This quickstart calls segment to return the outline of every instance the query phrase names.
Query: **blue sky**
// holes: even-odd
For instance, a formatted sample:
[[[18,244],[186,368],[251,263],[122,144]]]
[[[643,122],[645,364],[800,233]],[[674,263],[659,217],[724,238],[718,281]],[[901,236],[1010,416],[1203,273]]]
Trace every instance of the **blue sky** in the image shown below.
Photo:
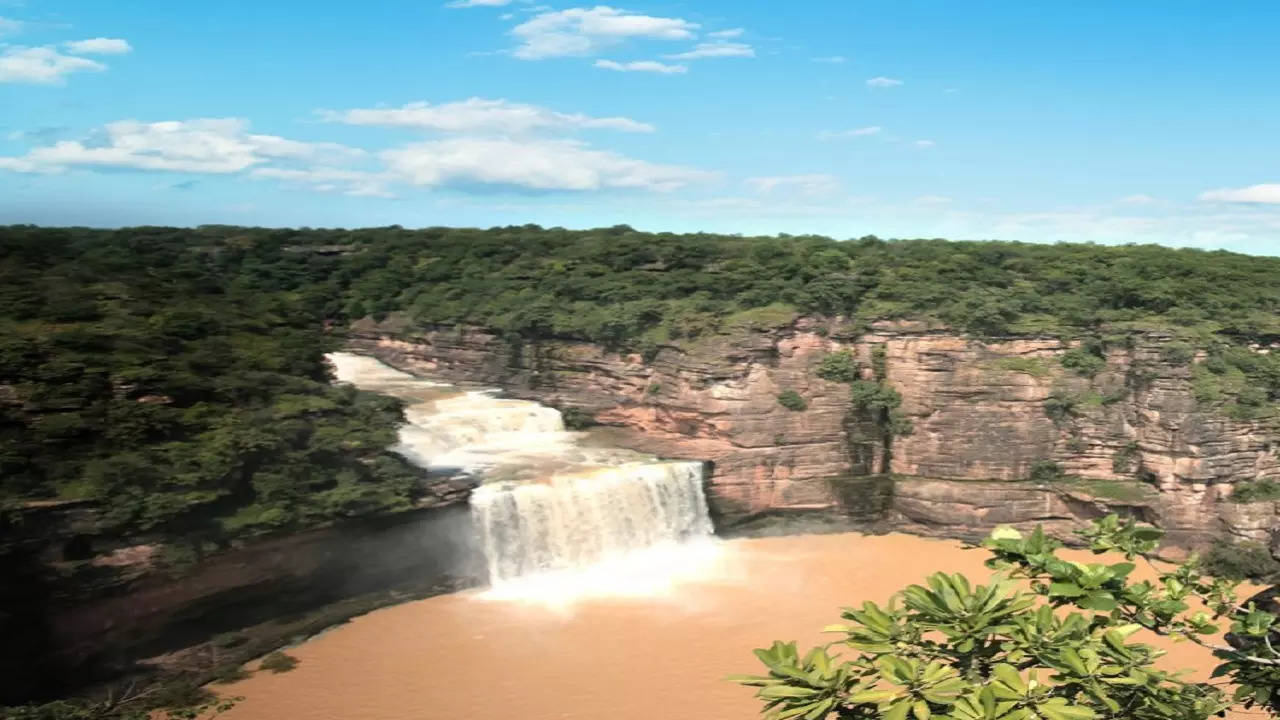
[[[638,0],[611,5],[484,0],[381,0],[365,3],[281,0],[180,3],[145,0],[0,0],[0,222],[104,225],[229,223],[306,226],[543,224],[582,227],[622,223],[653,230],[1128,242],[1148,242],[1280,255],[1280,2],[1144,2],[685,2]]]

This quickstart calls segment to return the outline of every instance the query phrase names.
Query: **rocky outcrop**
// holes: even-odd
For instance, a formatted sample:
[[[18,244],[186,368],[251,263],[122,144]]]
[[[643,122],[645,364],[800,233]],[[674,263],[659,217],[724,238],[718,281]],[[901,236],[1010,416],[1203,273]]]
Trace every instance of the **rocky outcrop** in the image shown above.
[[[472,531],[464,487],[427,507],[400,513],[345,522],[333,526],[239,543],[183,565],[166,558],[165,548],[153,545],[92,549],[93,510],[82,503],[24,509],[20,532],[5,533],[13,542],[0,548],[0,636],[6,638],[0,653],[0,705],[53,695],[87,682],[130,671],[135,660],[201,643],[217,634],[284,617],[296,617],[351,598],[364,598],[361,609],[483,582],[486,568]]]
[[[748,330],[667,346],[649,358],[572,340],[514,341],[478,328],[417,328],[393,319],[356,324],[350,345],[403,369],[457,382],[499,386],[513,395],[586,411],[611,428],[610,441],[660,455],[711,461],[708,496],[723,527],[768,513],[819,512],[867,517],[864,494],[847,490],[861,476],[885,472],[896,480],[889,507],[878,515],[883,525],[952,536],[977,535],[994,525],[1047,523],[1064,531],[1087,518],[1118,509],[1163,526],[1174,542],[1193,546],[1220,535],[1263,541],[1275,522],[1275,508],[1224,503],[1235,483],[1280,477],[1280,436],[1260,422],[1234,420],[1195,403],[1188,364],[1166,359],[1170,338],[1156,333],[1132,336],[1129,346],[1110,350],[1092,378],[1065,369],[1059,359],[1071,346],[1053,338],[1014,338],[984,342],[939,328],[910,323],[880,324],[863,333],[839,321],[801,319],[789,328]],[[901,409],[915,429],[872,457],[851,450],[849,388],[817,377],[815,368],[828,353],[849,349],[869,376],[875,348],[882,355],[886,380],[903,396]],[[1054,482],[1028,482],[1037,464],[1056,463],[1066,477]],[[776,397],[791,389],[808,403],[803,412],[783,408]]]

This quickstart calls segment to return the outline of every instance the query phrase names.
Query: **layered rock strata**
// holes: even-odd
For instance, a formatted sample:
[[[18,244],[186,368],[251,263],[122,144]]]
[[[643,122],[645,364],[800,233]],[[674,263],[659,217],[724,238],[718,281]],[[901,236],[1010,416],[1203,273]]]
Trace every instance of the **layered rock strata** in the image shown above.
[[[1245,505],[1225,502],[1236,483],[1280,478],[1280,441],[1274,428],[1257,421],[1235,421],[1193,399],[1189,365],[1165,359],[1170,338],[1156,333],[1134,336],[1129,347],[1108,350],[1101,370],[1089,378],[1065,369],[1059,359],[1071,346],[1053,338],[1011,338],[985,342],[921,324],[884,322],[863,333],[838,321],[802,319],[789,328],[747,331],[663,347],[650,359],[573,340],[515,341],[478,328],[417,328],[394,319],[356,324],[350,346],[406,370],[458,382],[496,386],[516,396],[585,411],[611,429],[610,441],[659,455],[710,461],[708,494],[722,529],[770,513],[820,512],[928,534],[975,537],[997,524],[1046,525],[1064,532],[1088,518],[1118,509],[1165,527],[1174,543],[1196,546],[1221,535],[1264,542],[1276,522],[1273,503]],[[902,395],[902,409],[914,430],[873,455],[851,451],[849,387],[817,377],[816,367],[827,354],[847,349],[861,361],[863,376],[871,377],[874,351],[883,357],[885,379]],[[861,479],[878,473],[893,477],[892,496],[866,491]],[[1054,462],[1066,477],[1031,483],[1036,466]],[[802,412],[782,407],[777,395],[788,390],[798,393],[808,404]]]

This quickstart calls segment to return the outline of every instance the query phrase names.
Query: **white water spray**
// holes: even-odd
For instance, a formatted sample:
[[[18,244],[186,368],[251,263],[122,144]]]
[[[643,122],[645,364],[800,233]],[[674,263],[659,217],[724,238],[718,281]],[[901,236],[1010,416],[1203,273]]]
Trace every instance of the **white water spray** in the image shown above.
[[[460,470],[480,476],[485,482],[471,494],[472,514],[488,561],[493,597],[563,603],[587,595],[652,594],[685,577],[696,577],[714,558],[716,551],[702,485],[702,465],[696,462],[666,462],[626,450],[583,446],[580,433],[566,432],[559,411],[533,402],[500,398],[492,391],[462,391],[449,385],[423,379],[392,369],[372,358],[346,353],[330,354],[339,381],[402,398],[409,402],[396,451],[422,468]]]

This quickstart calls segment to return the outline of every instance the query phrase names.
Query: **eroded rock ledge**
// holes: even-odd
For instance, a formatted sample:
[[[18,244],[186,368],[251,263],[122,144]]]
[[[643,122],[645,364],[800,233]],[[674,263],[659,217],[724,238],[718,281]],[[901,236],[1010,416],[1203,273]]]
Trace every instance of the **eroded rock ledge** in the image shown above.
[[[1280,477],[1280,437],[1258,422],[1232,420],[1194,401],[1189,368],[1163,359],[1168,336],[1137,335],[1129,348],[1108,351],[1104,368],[1091,379],[1064,370],[1057,358],[1071,348],[1055,338],[1013,338],[986,343],[918,323],[883,323],[864,334],[837,320],[801,319],[789,328],[713,337],[663,349],[649,359],[571,340],[513,342],[481,328],[416,328],[394,319],[355,325],[350,346],[402,369],[456,381],[500,387],[512,395],[591,412],[597,421],[612,427],[616,443],[665,456],[707,460],[714,464],[707,492],[721,526],[727,528],[772,513],[820,512],[923,534],[968,537],[980,535],[996,524],[1045,525],[1061,532],[1117,508],[1166,528],[1171,542],[1192,547],[1222,535],[1264,542],[1276,521],[1274,503],[1237,504],[1224,502],[1235,483]],[[847,439],[848,388],[817,377],[816,366],[829,352],[847,349],[869,366],[873,347],[883,348],[888,380],[901,394],[915,432],[893,441],[890,457],[853,457]],[[1038,461],[1053,461],[1078,481],[1036,484],[1027,480]],[[809,407],[800,413],[780,407],[776,396],[787,389],[801,394]],[[1074,398],[1070,411],[1052,419],[1045,406],[1051,396]],[[879,473],[893,480],[887,493],[866,482]]]
[[[37,503],[11,512],[4,520],[19,516],[0,548],[0,631],[0,705],[52,697],[102,679],[172,671],[167,653],[187,649],[183,670],[199,677],[200,668],[188,668],[193,648],[220,634],[260,624],[258,639],[283,645],[298,629],[317,628],[384,605],[480,584],[486,575],[483,557],[474,539],[466,498],[472,486],[442,481],[439,495],[428,497],[419,507],[394,514],[355,519],[324,527],[242,541],[179,568],[166,561],[160,544],[117,544],[94,548],[96,509],[83,502]],[[199,662],[216,664],[217,658],[201,658]]]

